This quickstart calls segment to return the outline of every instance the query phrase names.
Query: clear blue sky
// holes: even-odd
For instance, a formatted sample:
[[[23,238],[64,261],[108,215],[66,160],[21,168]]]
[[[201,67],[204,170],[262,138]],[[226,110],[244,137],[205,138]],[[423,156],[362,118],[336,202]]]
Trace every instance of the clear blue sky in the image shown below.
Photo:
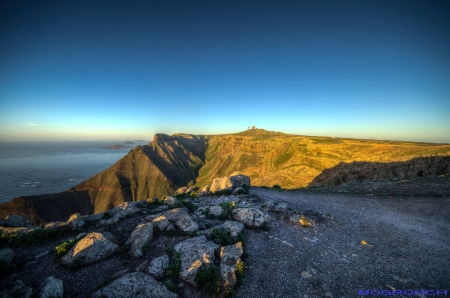
[[[0,140],[93,139],[151,139],[154,133],[161,132],[169,134],[176,132],[211,134],[239,132],[252,126],[293,134],[441,142],[450,142],[450,1],[383,0],[347,1],[80,1],[9,1],[0,2]]]

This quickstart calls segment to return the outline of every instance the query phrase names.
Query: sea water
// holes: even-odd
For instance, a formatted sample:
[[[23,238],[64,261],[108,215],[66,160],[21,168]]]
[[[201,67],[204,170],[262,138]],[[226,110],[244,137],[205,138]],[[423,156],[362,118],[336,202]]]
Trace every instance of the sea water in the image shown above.
[[[104,149],[100,148],[118,144],[123,142],[88,141],[66,142],[2,142],[0,144],[0,203],[5,203],[17,197],[61,192],[76,185],[111,166],[137,145],[145,145],[146,143],[127,144],[130,148],[118,149]]]

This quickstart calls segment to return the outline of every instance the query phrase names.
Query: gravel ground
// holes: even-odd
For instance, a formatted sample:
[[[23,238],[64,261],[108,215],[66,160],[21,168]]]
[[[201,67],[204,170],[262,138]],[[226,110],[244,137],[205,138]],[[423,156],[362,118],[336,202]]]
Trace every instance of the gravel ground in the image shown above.
[[[313,227],[305,228],[291,224],[281,214],[271,213],[270,231],[251,230],[245,229],[249,257],[245,283],[236,292],[236,297],[358,297],[358,290],[386,290],[392,288],[399,290],[446,290],[450,296],[450,188],[450,177],[429,179],[422,178],[407,181],[355,182],[332,188],[318,187],[294,191],[268,189],[253,187],[247,200],[258,206],[266,199],[287,203],[290,209],[301,211],[314,219],[313,212],[327,212],[334,218],[316,222]],[[175,244],[187,238],[161,236],[152,241],[150,250],[143,258],[135,259],[127,256],[115,255],[103,261],[72,271],[57,265],[53,257],[53,250],[65,237],[28,247],[13,247],[16,253],[13,263],[20,264],[13,273],[0,280],[0,290],[9,286],[17,279],[21,279],[26,285],[35,288],[50,274],[64,281],[65,297],[90,297],[95,287],[100,285],[103,281],[112,279],[115,273],[124,270],[133,271],[143,260],[150,260],[163,254],[168,246]],[[118,238],[119,245],[123,245],[137,223],[143,222],[146,215],[137,214],[107,228]],[[181,297],[202,297],[197,291],[186,286]],[[199,199],[200,205],[217,204],[221,199],[214,197]],[[52,252],[37,261],[25,262],[46,251]],[[91,224],[84,232],[97,231],[101,228]],[[211,220],[210,225],[220,224],[218,220]],[[364,240],[368,245],[360,244]]]
[[[450,207],[450,197],[429,197],[421,195],[416,197],[382,196],[346,194],[308,193],[300,191],[276,191],[259,188],[252,188],[252,193],[264,199],[287,203],[290,208],[297,210],[310,210],[330,213],[334,219],[308,228],[293,226],[274,216],[270,232],[261,232],[247,231],[248,237],[247,249],[250,255],[250,262],[245,283],[237,292],[237,297],[358,297],[358,290],[386,290],[394,288],[398,290],[446,290],[450,296]],[[368,245],[360,244],[364,239]],[[446,185],[447,193],[450,188]]]

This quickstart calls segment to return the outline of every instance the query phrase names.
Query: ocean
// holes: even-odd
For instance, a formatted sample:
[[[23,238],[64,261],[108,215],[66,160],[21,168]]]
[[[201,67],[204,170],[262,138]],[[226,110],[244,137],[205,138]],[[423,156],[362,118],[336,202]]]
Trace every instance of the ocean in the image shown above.
[[[0,144],[0,203],[5,203],[17,197],[61,192],[74,186],[108,168],[125,155],[137,145],[144,145],[148,142],[139,142],[123,145],[131,147],[120,149],[104,149],[100,148],[124,143],[122,142],[89,141],[43,142],[2,142]]]

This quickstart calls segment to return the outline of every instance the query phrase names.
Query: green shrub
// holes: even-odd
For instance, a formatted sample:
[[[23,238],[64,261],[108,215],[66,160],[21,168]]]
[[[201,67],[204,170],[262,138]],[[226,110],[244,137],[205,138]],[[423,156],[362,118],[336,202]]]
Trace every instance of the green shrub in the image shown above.
[[[58,245],[55,249],[55,257],[58,259],[62,258],[70,249],[76,242],[77,241],[73,238],[71,238],[69,239],[64,241]]]
[[[235,193],[239,195],[240,194],[247,194],[247,191],[243,189],[240,189]]]
[[[165,269],[165,276],[170,279],[178,278],[179,275],[181,270],[181,261],[180,254],[171,246],[169,247],[168,247],[166,251],[170,258],[169,266]]]
[[[236,203],[234,202],[222,202],[217,205],[221,206],[225,211],[227,216],[230,215],[231,215],[232,210],[236,208]]]
[[[220,191],[220,195],[224,195],[227,196],[232,194],[232,191],[228,189],[224,189]]]
[[[231,238],[231,236],[230,232],[220,228],[214,228],[211,233],[210,238],[210,240],[221,246],[229,245],[234,243]]]
[[[113,216],[110,212],[106,212],[104,213],[102,218],[105,219],[107,219],[113,217]]]
[[[246,192],[248,194],[250,189],[248,185],[244,184],[243,183],[242,187]]]
[[[152,205],[157,205],[161,202],[157,199],[159,198],[153,197],[155,198],[150,198],[146,200],[147,204]]]
[[[233,289],[229,288],[228,288],[224,291],[223,296],[225,298],[233,298],[235,297],[235,293]]]
[[[167,288],[168,290],[177,294],[178,294],[179,290],[177,285],[170,279],[169,279],[165,281],[164,284]]]
[[[183,199],[185,200],[178,201],[174,206],[173,204],[173,208],[181,208],[186,207],[188,209],[189,213],[193,213],[194,212],[196,208],[194,204],[189,200],[187,199]]]
[[[215,266],[206,267],[200,268],[197,272],[195,279],[196,283],[200,290],[206,294],[219,294],[222,288],[221,283],[221,279],[219,267]]]
[[[275,184],[275,186],[274,184],[272,188],[277,189],[281,189],[281,187],[279,185]]]
[[[237,280],[236,287],[240,287],[242,284],[245,278],[245,269],[246,267],[244,262],[242,261],[238,261],[238,262],[236,265],[236,274]]]

